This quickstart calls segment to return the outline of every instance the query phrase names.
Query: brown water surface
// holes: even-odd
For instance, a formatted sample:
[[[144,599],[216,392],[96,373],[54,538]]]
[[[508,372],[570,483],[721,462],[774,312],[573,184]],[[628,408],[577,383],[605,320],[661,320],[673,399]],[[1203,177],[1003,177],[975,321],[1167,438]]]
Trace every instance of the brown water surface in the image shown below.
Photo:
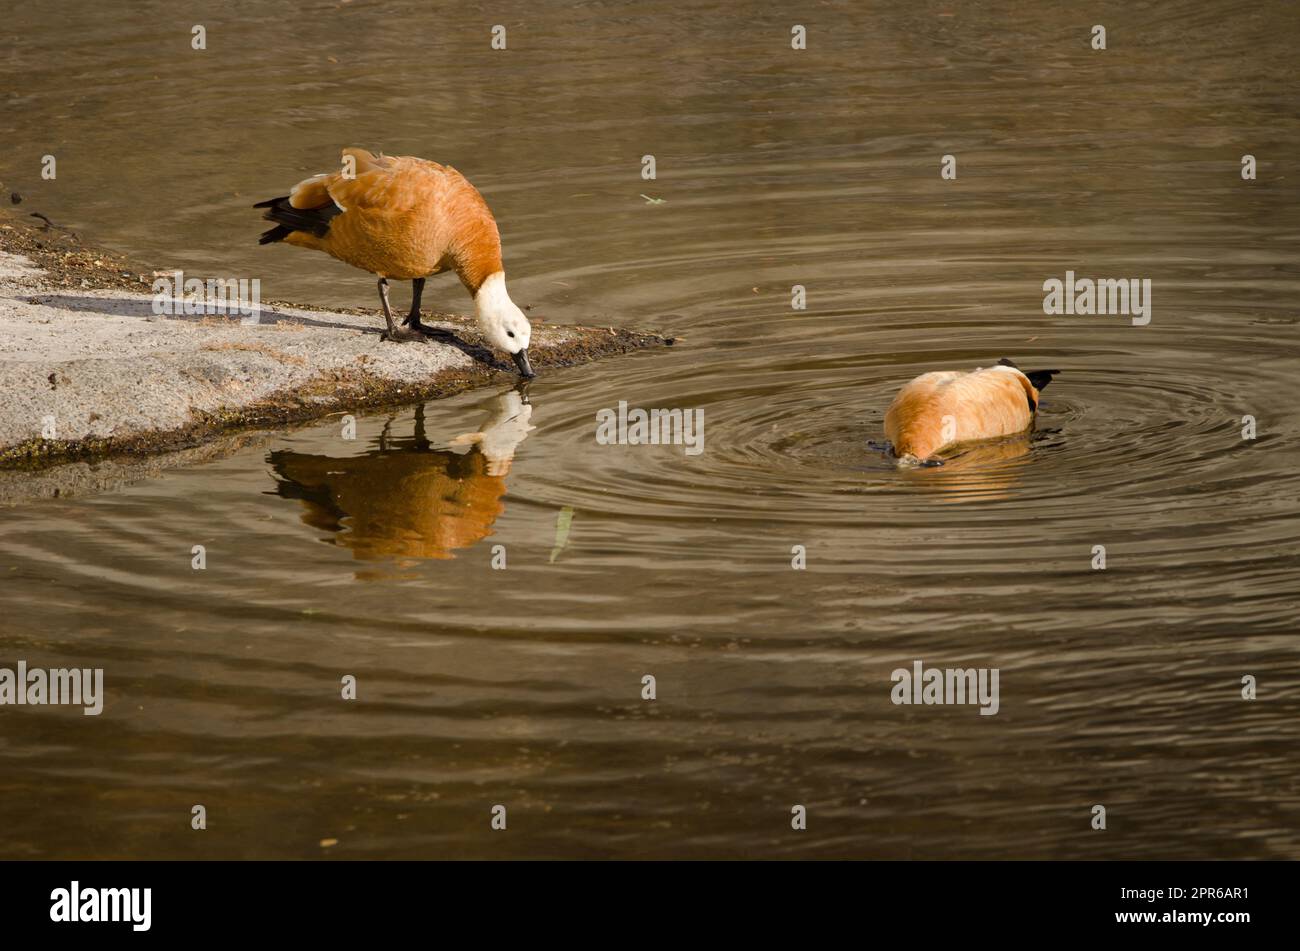
[[[481,187],[500,220],[514,297],[537,317],[659,330],[683,338],[678,347],[545,374],[522,397],[509,386],[359,419],[355,442],[333,420],[102,494],[19,504],[0,511],[0,665],[103,666],[109,699],[97,719],[69,709],[0,707],[0,857],[103,857],[1300,857],[1298,361],[1300,142],[1295,64],[1300,18],[1291,2],[909,3],[730,4],[494,3],[439,11],[426,2],[132,4],[6,4],[0,54],[0,180],[53,220],[150,263],[261,280],[264,297],[372,307],[373,281],[318,254],[254,244],[260,223],[249,205],[334,164],[342,145],[451,162]],[[1028,368],[1059,367],[1032,436],[971,452],[940,468],[901,471],[870,449],[893,391],[923,370],[989,365],[1004,355]],[[1000,669],[1001,708],[893,706],[890,672],[914,662]],[[1152,319],[1043,315],[1042,283],[1065,274],[1152,280]],[[623,400],[635,407],[703,408],[706,448],[598,445],[594,414]],[[454,277],[430,282],[429,307],[467,307]],[[1108,50],[1088,46],[1094,17],[1108,27]],[[488,48],[493,23],[508,26],[508,51]],[[488,828],[495,803],[509,807],[508,832]],[[189,830],[192,804],[207,806],[209,830]],[[791,805],[808,806],[808,831],[790,830]],[[808,26],[808,50],[790,49],[792,24]],[[190,50],[191,25],[207,26],[207,51]],[[958,180],[940,180],[942,155],[958,157]],[[1244,153],[1259,158],[1258,181],[1240,178]],[[58,157],[57,180],[39,179],[42,155]],[[1106,832],[1089,828],[1094,803],[1108,808]],[[1242,676],[1258,678],[1259,700],[1240,699]],[[346,674],[358,677],[359,700],[339,699]],[[657,701],[640,699],[643,675],[657,677]],[[807,288],[807,310],[791,310],[793,284]],[[191,569],[192,546],[206,546],[207,570]],[[1242,440],[1242,416],[1256,417],[1259,438]],[[806,546],[807,570],[791,570],[794,545]],[[639,176],[645,154],[656,156],[657,180]]]

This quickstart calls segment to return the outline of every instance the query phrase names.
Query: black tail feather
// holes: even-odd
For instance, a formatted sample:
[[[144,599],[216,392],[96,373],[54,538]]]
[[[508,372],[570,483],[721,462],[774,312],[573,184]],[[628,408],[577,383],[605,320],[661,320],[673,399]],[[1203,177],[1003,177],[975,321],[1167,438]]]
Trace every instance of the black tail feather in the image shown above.
[[[310,233],[319,238],[328,234],[331,219],[342,212],[334,203],[315,208],[303,209],[292,207],[288,195],[257,203],[252,207],[269,209],[264,213],[263,218],[276,223],[277,227],[264,232],[259,239],[259,245],[282,240],[293,231],[302,231]]]
[[[264,245],[270,243],[281,241],[290,234],[294,230],[283,225],[278,225],[260,234],[258,245]]]
[[[1050,383],[1055,375],[1061,372],[1058,368],[1049,370],[1029,371],[1022,371],[1036,389],[1040,391]],[[1019,369],[1016,363],[1004,357],[998,360],[998,365]]]
[[[1051,369],[1049,370],[1032,371],[1025,374],[1035,388],[1040,391],[1044,389],[1048,384],[1052,382],[1054,376],[1062,371],[1058,369]]]

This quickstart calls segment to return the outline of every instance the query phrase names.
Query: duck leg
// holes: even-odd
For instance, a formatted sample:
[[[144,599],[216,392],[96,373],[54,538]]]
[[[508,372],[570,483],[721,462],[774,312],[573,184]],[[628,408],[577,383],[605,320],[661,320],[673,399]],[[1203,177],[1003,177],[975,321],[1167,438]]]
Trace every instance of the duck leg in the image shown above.
[[[402,324],[418,330],[423,326],[420,321],[420,303],[425,283],[425,278],[414,278],[412,284],[412,300],[410,312]]]
[[[388,279],[381,277],[378,282],[378,286],[387,327],[386,333],[382,335],[382,339],[395,341],[424,340],[424,335],[412,330],[398,328],[394,322],[388,297]]]
[[[450,336],[450,332],[442,329],[423,324],[420,319],[420,302],[426,278],[415,278],[413,282],[413,298],[410,312],[403,322],[403,326],[413,331],[432,337],[445,337]]]

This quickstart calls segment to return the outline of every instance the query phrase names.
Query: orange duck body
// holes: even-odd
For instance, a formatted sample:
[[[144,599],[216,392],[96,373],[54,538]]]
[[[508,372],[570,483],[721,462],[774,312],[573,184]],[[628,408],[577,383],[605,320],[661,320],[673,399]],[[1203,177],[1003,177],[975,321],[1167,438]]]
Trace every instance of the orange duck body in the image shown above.
[[[913,462],[930,460],[943,450],[958,444],[1009,436],[1028,430],[1033,424],[1042,389],[1058,370],[1036,371],[1027,375],[1005,359],[998,365],[969,372],[941,371],[924,374],[911,381],[902,388],[886,412],[885,431],[897,458]]]

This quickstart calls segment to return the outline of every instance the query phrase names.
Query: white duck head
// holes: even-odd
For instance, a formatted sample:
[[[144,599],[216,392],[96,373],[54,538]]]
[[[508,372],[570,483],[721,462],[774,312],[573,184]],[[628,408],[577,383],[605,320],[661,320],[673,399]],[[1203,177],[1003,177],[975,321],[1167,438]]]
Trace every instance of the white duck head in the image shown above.
[[[535,375],[529,362],[527,350],[531,335],[531,324],[520,308],[511,300],[506,289],[504,271],[497,271],[489,276],[478,289],[474,296],[479,324],[489,343],[511,355],[522,377],[530,378]]]

